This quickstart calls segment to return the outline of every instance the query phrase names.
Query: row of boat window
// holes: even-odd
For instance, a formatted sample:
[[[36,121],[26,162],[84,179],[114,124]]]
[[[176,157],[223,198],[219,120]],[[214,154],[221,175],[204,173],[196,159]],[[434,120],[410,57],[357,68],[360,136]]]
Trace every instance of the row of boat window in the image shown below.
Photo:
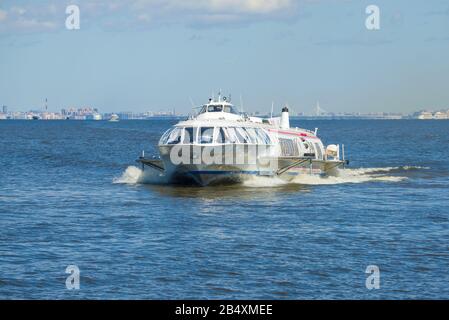
[[[229,105],[205,105],[201,108],[200,113],[211,112],[223,112],[235,114],[239,114],[239,113],[233,106]]]
[[[270,137],[264,129],[258,128],[228,127],[184,127],[186,128],[176,127],[169,130],[164,134],[160,140],[160,144],[165,145],[170,145],[182,143],[183,144],[191,144],[195,143],[206,144],[216,143],[221,144],[225,144],[229,143],[234,144],[252,144],[267,145],[272,144]]]
[[[279,138],[279,144],[281,148],[281,152],[282,156],[299,156],[300,154],[299,146],[296,140],[287,139]],[[301,147],[303,150],[303,154],[315,157],[318,159],[322,159],[323,155],[322,148],[318,142],[312,143],[312,142],[304,140],[300,142]]]
[[[281,149],[282,156],[299,156],[299,152],[298,145],[296,140],[287,139],[279,138],[279,142]]]

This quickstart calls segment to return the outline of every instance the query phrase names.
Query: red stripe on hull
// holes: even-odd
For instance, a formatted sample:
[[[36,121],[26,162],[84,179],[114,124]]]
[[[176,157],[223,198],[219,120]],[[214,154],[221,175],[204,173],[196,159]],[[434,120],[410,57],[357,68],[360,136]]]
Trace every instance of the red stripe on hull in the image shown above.
[[[278,130],[272,129],[267,129],[270,131],[282,134],[291,135],[297,136],[310,138],[313,139],[319,139],[315,136],[313,136],[306,134],[308,133],[291,132]]]

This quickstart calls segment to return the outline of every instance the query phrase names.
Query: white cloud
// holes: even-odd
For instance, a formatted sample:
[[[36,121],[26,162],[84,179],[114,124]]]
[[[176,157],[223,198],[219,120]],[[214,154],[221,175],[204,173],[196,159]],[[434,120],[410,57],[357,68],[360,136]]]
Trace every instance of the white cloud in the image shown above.
[[[290,0],[226,0],[209,0],[209,5],[214,9],[219,11],[232,9],[237,12],[249,13],[254,14],[266,14],[280,11],[288,9],[293,6],[293,2]]]
[[[281,19],[285,16],[294,13],[298,2],[308,0],[130,0],[126,1],[114,0],[72,0],[71,3],[77,4],[80,8],[82,19],[87,22],[84,26],[94,25],[121,28],[123,29],[148,25],[167,24],[173,24],[194,26],[229,25],[255,22],[268,19]],[[31,0],[23,0],[19,6],[15,5],[0,11],[0,21],[7,19],[7,23],[2,24],[0,31],[37,31],[57,29],[58,25],[62,31],[65,19],[65,2],[50,0],[42,1],[38,4]]]
[[[131,14],[137,15],[141,21],[147,21],[141,18],[143,14],[152,18],[147,20],[156,23],[173,23],[199,26],[204,25],[210,26],[213,25],[231,25],[245,23],[255,22],[268,19],[282,19],[285,15],[289,15],[295,12],[297,5],[300,0],[132,0],[132,4],[129,6]]]
[[[16,28],[24,31],[28,31],[32,30],[39,31],[51,30],[56,28],[56,23],[52,21],[43,21],[35,19],[20,19],[16,21],[15,21],[13,25]]]
[[[19,32],[23,32],[27,33],[32,32],[36,32],[49,31],[57,29],[58,23],[56,18],[60,13],[64,13],[61,6],[57,7],[54,3],[49,3],[45,5],[38,5],[33,2],[28,3],[24,2],[19,6],[4,7],[0,12],[0,21],[4,19],[4,23],[0,23],[0,32],[12,33]]]
[[[15,7],[11,7],[9,10],[10,13],[13,14],[20,16],[25,14],[26,13],[26,9],[21,7],[19,7],[13,6]]]
[[[295,2],[294,0],[164,0],[134,0],[134,7],[140,9],[162,8],[166,11],[193,10],[197,11],[198,13],[213,12],[222,14],[232,12],[236,13],[259,14],[267,14],[289,9],[292,8]]]

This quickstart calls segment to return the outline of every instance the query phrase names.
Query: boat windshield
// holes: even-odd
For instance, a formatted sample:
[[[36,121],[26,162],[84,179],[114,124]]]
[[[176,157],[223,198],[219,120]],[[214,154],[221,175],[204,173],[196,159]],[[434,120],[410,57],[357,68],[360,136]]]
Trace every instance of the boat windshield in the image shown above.
[[[197,143],[204,144],[218,143],[219,144],[249,144],[268,145],[272,144],[270,137],[263,128],[228,127],[183,127],[185,128],[178,127],[167,130],[161,138],[159,144],[163,145],[188,144],[193,144]],[[305,147],[307,148],[314,147],[306,144]]]
[[[237,126],[236,131],[238,139],[241,143],[252,143],[252,141],[250,139],[248,134],[244,128],[238,127]]]
[[[233,114],[238,114],[236,115],[241,114],[234,108],[236,107],[230,106],[225,106],[224,108],[224,112],[230,113]]]
[[[234,114],[238,115],[240,114],[236,109],[235,107],[231,105],[214,104],[212,105],[206,105],[202,106],[199,112],[199,114],[205,113],[208,112],[222,112]]]
[[[247,128],[225,127],[217,127],[216,143],[225,144],[249,144],[268,145],[272,144],[271,140],[269,136],[263,129],[259,128]]]
[[[246,128],[246,130],[251,141],[251,143],[256,144],[264,144],[258,136],[255,129],[253,128]]]
[[[240,142],[237,137],[237,135],[235,129],[236,128],[231,127],[229,128],[224,128],[224,130],[226,134],[226,143],[240,143]]]
[[[177,144],[181,142],[182,129],[177,127],[174,128],[169,130],[164,134],[160,140],[160,144]]]
[[[202,127],[201,130],[200,143],[203,144],[208,144],[213,142],[213,138],[214,128],[212,127]]]
[[[196,143],[197,128],[195,127],[186,127],[184,133],[183,143],[186,144],[191,144]]]
[[[221,105],[209,105],[208,108],[208,112],[221,112],[223,110],[223,106]]]

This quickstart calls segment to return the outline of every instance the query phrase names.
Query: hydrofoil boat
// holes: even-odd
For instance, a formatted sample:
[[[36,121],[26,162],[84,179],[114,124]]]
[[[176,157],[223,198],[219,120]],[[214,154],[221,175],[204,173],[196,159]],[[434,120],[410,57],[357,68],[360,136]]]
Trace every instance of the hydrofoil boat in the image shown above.
[[[202,186],[225,183],[239,183],[254,176],[277,177],[289,181],[300,175],[330,175],[335,174],[337,169],[345,166],[348,162],[344,157],[344,146],[330,144],[325,147],[315,131],[299,128],[290,128],[289,112],[288,107],[284,107],[280,117],[272,118],[250,117],[238,111],[228,99],[219,95],[217,99],[211,98],[208,103],[202,106],[197,114],[176,124],[162,135],[158,144],[159,154],[148,157],[144,154],[137,160],[141,165],[143,170],[148,169],[157,171],[165,175],[171,183],[193,183]]]

